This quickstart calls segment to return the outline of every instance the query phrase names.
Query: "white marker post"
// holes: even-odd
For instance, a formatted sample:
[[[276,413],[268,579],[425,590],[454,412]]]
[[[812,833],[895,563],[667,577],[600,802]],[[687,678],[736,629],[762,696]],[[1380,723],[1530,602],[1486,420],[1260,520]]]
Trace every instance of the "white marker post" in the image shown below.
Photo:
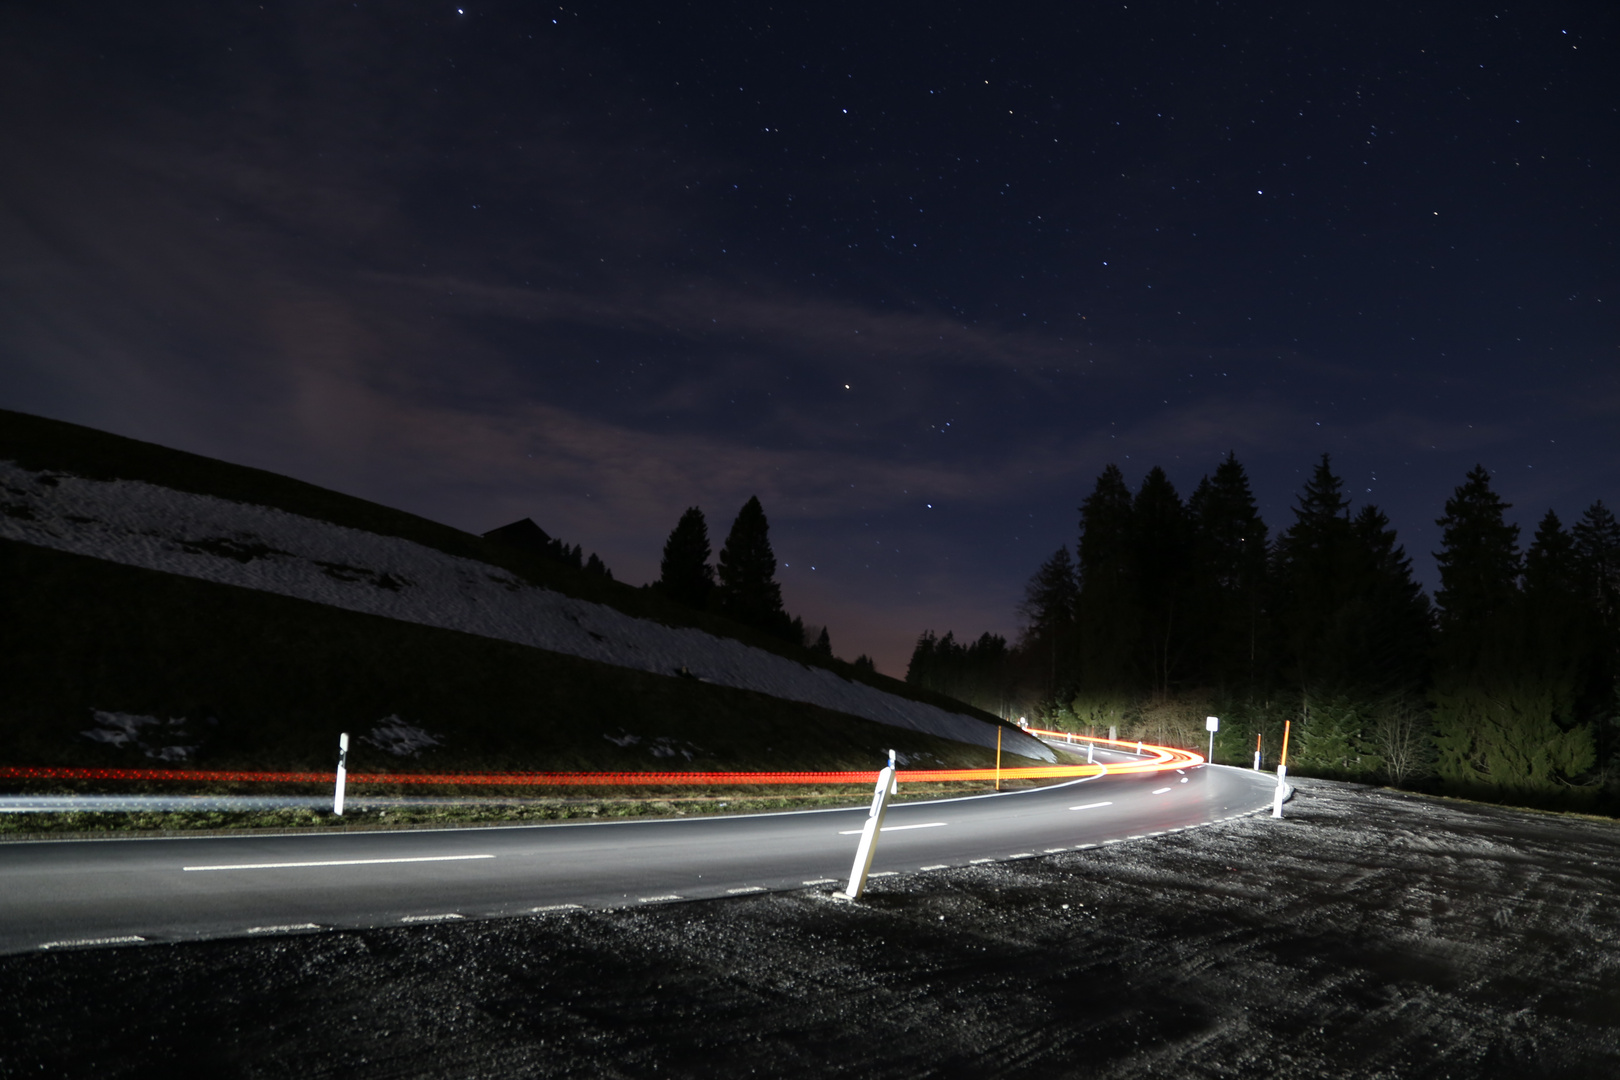
[[[1094,753],[1095,743],[1088,741],[1087,744],[1087,764],[1094,764]]]
[[[851,901],[861,898],[875,853],[875,846],[885,816],[890,794],[897,790],[895,778],[894,753],[891,749],[890,764],[879,773],[868,818],[863,828],[852,867],[847,889],[832,894],[837,898]]]
[[[1206,717],[1206,729],[1209,733],[1209,754],[1207,759],[1208,763],[1213,764],[1213,741],[1216,733],[1219,729],[1219,718],[1212,716]]]
[[[1277,819],[1283,818],[1283,806],[1287,792],[1286,779],[1287,772],[1286,757],[1291,725],[1291,721],[1285,721],[1285,730],[1279,765],[1277,771],[1277,785],[1274,793],[1273,810],[1272,816]]]
[[[347,733],[340,734],[339,753],[334,794],[333,813],[337,816],[343,816],[346,781],[346,760],[349,738]]]

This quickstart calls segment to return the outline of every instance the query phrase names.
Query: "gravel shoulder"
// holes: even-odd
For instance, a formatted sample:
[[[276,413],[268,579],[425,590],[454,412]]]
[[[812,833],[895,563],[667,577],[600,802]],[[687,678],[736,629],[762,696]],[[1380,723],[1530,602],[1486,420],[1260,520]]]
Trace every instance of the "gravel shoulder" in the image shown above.
[[[1077,853],[876,880],[858,906],[810,891],[624,910],[563,912],[525,919],[0,958],[0,1076],[135,1077],[196,1073],[218,1077],[832,1076],[895,1077],[1591,1077],[1620,1075],[1620,823],[1454,802],[1305,779],[1283,822],[1260,817]]]

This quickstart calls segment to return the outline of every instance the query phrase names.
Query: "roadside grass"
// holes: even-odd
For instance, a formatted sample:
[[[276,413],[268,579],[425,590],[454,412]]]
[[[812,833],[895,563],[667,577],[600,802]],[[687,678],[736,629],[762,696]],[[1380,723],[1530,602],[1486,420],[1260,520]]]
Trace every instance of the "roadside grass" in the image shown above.
[[[12,460],[28,468],[103,480],[137,480],[181,491],[274,508],[360,530],[404,539],[450,554],[495,565],[535,585],[614,608],[626,614],[670,626],[692,627],[835,673],[895,695],[935,705],[993,723],[1005,722],[975,707],[764,634],[707,611],[697,611],[674,602],[657,590],[611,580],[405,512],[259,469],[237,465],[56,420],[0,409],[0,460]],[[34,614],[25,608],[16,613],[23,618]],[[508,523],[491,520],[490,529]]]
[[[469,826],[764,813],[866,806],[871,792],[867,785],[838,785],[810,791],[678,789],[678,793],[631,795],[616,793],[555,797],[482,798],[444,804],[398,804],[381,807],[347,806],[341,818],[326,808],[283,808],[259,810],[87,811],[0,814],[0,841],[30,839],[74,839],[107,836],[156,836],[234,834],[255,831],[343,831],[465,827]],[[904,785],[894,802],[921,801],[990,792],[993,786],[981,783]],[[1003,790],[1014,790],[1035,785],[1027,781],[1006,781]],[[369,791],[362,796],[351,792],[351,798],[388,798]]]

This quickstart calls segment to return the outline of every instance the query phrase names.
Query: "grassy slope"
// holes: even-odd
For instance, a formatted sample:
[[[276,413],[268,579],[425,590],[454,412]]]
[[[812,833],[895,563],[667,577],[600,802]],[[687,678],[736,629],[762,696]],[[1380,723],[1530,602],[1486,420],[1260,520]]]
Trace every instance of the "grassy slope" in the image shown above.
[[[792,769],[872,767],[885,747],[955,765],[985,765],[984,750],[757,693],[642,673],[523,646],[331,608],[317,604],[0,540],[0,716],[7,764],[154,765],[139,749],[111,747],[84,739],[94,709],[188,719],[173,742],[199,743],[198,766],[289,769],[329,768],[337,731],[363,732],[390,714],[447,738],[408,764],[359,744],[350,755],[354,769],[622,769],[726,767]],[[0,413],[0,458],[85,476],[142,480],[282,508],[359,528],[401,536],[456,554],[498,563],[531,580],[646,617],[670,614],[662,598],[649,591],[599,581],[434,523],[288,479],[17,413]],[[680,742],[695,757],[654,757],[647,744],[659,736]],[[665,620],[725,631],[724,621],[678,611]],[[622,732],[642,736],[641,744],[620,747],[603,736]],[[775,643],[777,651],[807,660],[810,654]],[[881,689],[910,688],[880,676]],[[935,697],[961,713],[973,710]]]
[[[31,469],[56,471],[96,479],[138,480],[192,493],[271,507],[365,531],[403,538],[450,554],[498,565],[534,584],[617,609],[629,615],[673,626],[691,626],[722,637],[729,637],[812,666],[824,667],[892,694],[929,703],[993,723],[1005,723],[990,713],[886,676],[861,670],[759,633],[711,613],[695,611],[672,602],[657,591],[603,579],[423,518],[273,473],[237,465],[56,420],[0,409],[0,460],[13,460]]]
[[[359,744],[351,754],[352,768],[623,769],[729,767],[805,769],[874,765],[884,746],[962,764],[983,764],[983,752],[948,741],[749,691],[642,673],[551,652],[0,540],[0,581],[7,582],[4,618],[0,618],[0,714],[7,730],[6,757],[19,764],[152,765],[140,751],[93,744],[78,733],[90,726],[92,708],[188,719],[183,743],[203,739],[196,764],[215,767],[330,768],[337,731],[361,732],[390,714],[445,737],[445,747],[426,751],[410,766]],[[695,758],[655,758],[644,743],[621,748],[603,736],[620,732],[693,744]]]

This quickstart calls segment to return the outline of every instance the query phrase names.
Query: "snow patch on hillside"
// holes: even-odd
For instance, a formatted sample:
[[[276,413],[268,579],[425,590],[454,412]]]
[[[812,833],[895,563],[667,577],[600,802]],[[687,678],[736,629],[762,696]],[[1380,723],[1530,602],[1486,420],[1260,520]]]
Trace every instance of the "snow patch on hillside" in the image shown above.
[[[102,481],[32,470],[0,460],[0,537],[124,564],[313,601],[340,608],[507,641],[666,676],[683,671],[710,682],[810,704],[987,748],[996,745],[996,727],[972,717],[892,695],[832,673],[691,628],[668,627],[525,583],[499,567],[447,554],[403,539],[365,532],[267,507],[182,492],[137,481]],[[1050,762],[1056,756],[1036,739],[1008,730],[1006,750]]]

